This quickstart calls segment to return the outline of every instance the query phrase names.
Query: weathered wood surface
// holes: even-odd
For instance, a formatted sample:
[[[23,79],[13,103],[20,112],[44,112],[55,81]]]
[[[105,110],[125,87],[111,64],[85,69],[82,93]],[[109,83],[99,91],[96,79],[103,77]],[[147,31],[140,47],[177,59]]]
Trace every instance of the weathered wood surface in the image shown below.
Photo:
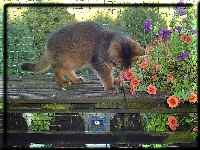
[[[169,144],[166,142],[168,137],[174,133],[153,134],[150,134],[142,132],[132,131],[115,132],[101,133],[96,133],[74,132],[62,132],[58,131],[54,132],[23,132],[9,131],[7,135],[8,143],[9,146],[18,145],[22,146],[23,145],[27,145],[31,143],[52,144],[104,144],[106,143],[111,144],[115,144],[119,143],[130,144]],[[180,140],[173,141],[173,145],[176,145],[176,143],[191,143],[191,141],[186,142],[186,141],[179,139]],[[194,147],[197,146],[197,141],[192,141]]]
[[[169,109],[167,106],[166,101],[168,94],[162,92],[158,92],[156,96],[149,95],[145,92],[137,92],[135,96],[130,95],[128,91],[125,92],[125,97],[122,90],[117,90],[117,94],[113,95],[112,92],[107,92],[103,90],[103,87],[100,82],[95,75],[91,75],[87,77],[85,82],[79,85],[73,85],[69,87],[65,90],[58,89],[54,80],[52,77],[48,77],[36,75],[30,77],[21,77],[23,78],[10,77],[8,81],[8,102],[10,111],[18,111],[29,112],[40,111],[45,112],[50,110],[41,109],[41,104],[68,104],[73,105],[70,109],[58,110],[53,110],[51,111],[66,112],[81,111],[111,112],[115,112],[117,111],[122,113],[125,112],[162,112],[197,112],[197,105],[190,106],[189,110],[187,106],[180,107],[174,110]]]
[[[86,103],[90,103],[90,102],[94,103],[99,101],[100,100],[108,100],[113,99],[111,100],[120,99],[124,99],[124,95],[123,95],[122,91],[117,93],[118,94],[114,96],[110,90],[110,92],[106,91],[103,90],[103,87],[100,82],[95,75],[90,75],[92,76],[87,77],[85,82],[79,85],[74,85],[70,86],[65,90],[61,90],[57,88],[56,83],[55,83],[53,78],[48,78],[36,76],[31,78],[26,78],[24,77],[20,79],[16,79],[12,78],[8,80],[8,93],[9,99],[12,99],[12,101],[23,103],[27,103],[28,100],[32,103]],[[145,98],[149,99],[154,100],[159,98],[161,100],[165,98],[163,93],[159,93],[156,97],[149,96],[146,94],[144,94]],[[139,93],[134,96],[129,95],[131,94],[126,93],[126,97],[132,99],[137,100],[141,100],[141,94]]]
[[[104,133],[97,133],[99,134],[80,132],[60,132],[58,131],[49,133],[49,132],[43,132],[38,133],[32,132],[15,132],[10,131],[7,136],[9,145],[14,145],[16,144],[20,145],[32,143],[37,143],[50,144],[48,143],[55,144],[61,144],[65,143],[74,144],[92,144],[119,143],[128,143],[141,144],[146,143],[144,144],[151,143],[163,143],[166,137],[166,135],[152,135],[140,132],[126,132]]]

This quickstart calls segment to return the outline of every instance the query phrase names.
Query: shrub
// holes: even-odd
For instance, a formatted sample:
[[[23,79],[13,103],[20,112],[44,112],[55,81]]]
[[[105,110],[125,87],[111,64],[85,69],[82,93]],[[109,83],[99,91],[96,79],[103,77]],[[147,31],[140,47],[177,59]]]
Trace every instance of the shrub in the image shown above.
[[[54,31],[58,28],[72,22],[75,22],[75,16],[69,13],[65,7],[58,7],[60,8],[54,7],[55,8],[49,7],[42,7],[40,8],[29,8],[25,11],[24,12],[22,16],[16,18],[16,19],[12,20],[11,21],[9,17],[8,39],[9,47],[8,45],[9,53],[9,64],[10,68],[9,73],[20,73],[20,72],[16,66],[19,62],[28,61],[26,60],[36,61],[38,60],[40,55],[43,50],[49,34]]]
[[[59,8],[53,7],[55,8],[49,7],[45,7],[41,8],[29,8],[23,15],[23,20],[25,25],[33,32],[34,42],[34,46],[38,49],[43,49],[46,41],[49,34],[50,33],[67,24],[73,22],[75,22],[75,16],[69,13],[65,7],[57,7]]]
[[[178,24],[181,25],[182,29],[181,31],[177,30],[177,24],[171,23],[171,27],[162,31],[166,32],[170,32],[167,39],[162,39],[160,43],[155,47],[149,53],[146,57],[148,60],[148,66],[146,70],[141,69],[140,64],[143,62],[138,61],[135,65],[134,63],[132,68],[137,75],[141,81],[141,83],[138,89],[140,91],[146,91],[148,85],[153,84],[158,88],[158,91],[165,91],[169,92],[168,94],[176,96],[182,100],[188,100],[188,99],[192,92],[196,93],[197,89],[197,34],[194,34],[195,25],[196,21],[196,17],[193,8],[187,8],[187,15],[183,16],[173,16],[172,22],[175,20],[179,20]],[[161,66],[160,70],[156,72],[154,66],[157,64]],[[163,34],[158,37],[163,38]]]
[[[128,33],[143,45],[144,45],[148,44],[151,40],[154,34],[157,34],[161,26],[163,27],[166,25],[166,21],[163,19],[159,13],[159,9],[157,8],[136,7],[135,7],[133,8],[127,8],[123,10],[116,21],[118,25],[122,26]],[[151,32],[147,34],[144,29],[143,26],[144,23],[146,19],[151,19],[153,23],[153,27],[152,32]]]
[[[168,128],[167,124],[167,120],[168,114],[151,113],[145,113],[144,112],[143,117],[144,130],[148,132],[155,132],[153,133],[160,132],[166,132]]]
[[[33,113],[33,117],[31,123],[31,129],[34,131],[49,131],[49,129],[51,122],[55,117],[53,116],[56,116],[52,113]]]
[[[119,26],[121,25],[117,24],[116,20],[112,18],[112,16],[105,12],[101,11],[97,11],[97,12],[94,16],[89,19],[89,21],[93,21],[101,25],[105,28],[109,30],[110,30],[123,33],[124,34],[126,34],[127,33],[125,29]]]
[[[29,61],[33,61],[35,56],[36,56],[38,51],[33,45],[33,43],[34,39],[33,34],[29,28],[25,25],[23,20],[21,19],[19,19],[19,20],[13,23],[9,23],[8,26],[8,49],[8,57],[9,55],[8,64],[8,74],[17,74],[17,76],[20,72],[17,65],[18,64],[21,62],[29,60]]]
[[[107,24],[105,25],[113,26],[115,23],[112,17],[109,15],[101,11],[97,11],[94,15],[94,16],[89,19],[89,21],[93,21],[97,23],[102,25]]]

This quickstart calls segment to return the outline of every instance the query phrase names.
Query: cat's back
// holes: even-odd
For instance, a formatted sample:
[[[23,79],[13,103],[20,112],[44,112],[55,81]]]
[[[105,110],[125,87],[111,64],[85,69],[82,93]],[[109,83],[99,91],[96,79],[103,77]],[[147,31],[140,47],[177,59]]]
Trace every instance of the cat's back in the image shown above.
[[[105,31],[104,28],[97,24],[93,22],[78,22],[80,23],[76,23],[65,26],[62,28],[52,33],[49,37],[47,44],[47,48],[52,48],[50,49],[59,48],[63,49],[67,47],[66,46],[71,48],[75,46],[77,49],[77,47],[89,44],[95,46],[95,45],[98,40],[102,35]]]

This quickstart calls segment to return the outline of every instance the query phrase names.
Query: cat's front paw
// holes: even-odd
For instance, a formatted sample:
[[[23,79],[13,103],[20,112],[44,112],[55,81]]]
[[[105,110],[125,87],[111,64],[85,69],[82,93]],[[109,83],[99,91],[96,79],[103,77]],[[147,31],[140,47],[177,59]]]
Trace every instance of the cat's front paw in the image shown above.
[[[85,81],[83,77],[79,77],[77,78],[71,82],[73,83],[71,84],[79,84],[84,82]]]

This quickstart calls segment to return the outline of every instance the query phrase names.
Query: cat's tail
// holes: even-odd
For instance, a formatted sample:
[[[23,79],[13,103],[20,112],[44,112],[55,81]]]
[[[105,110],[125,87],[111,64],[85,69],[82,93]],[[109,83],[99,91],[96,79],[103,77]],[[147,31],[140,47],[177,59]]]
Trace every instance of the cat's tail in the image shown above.
[[[21,69],[25,71],[28,71],[36,73],[44,73],[48,71],[51,66],[50,60],[48,55],[46,51],[45,54],[41,56],[40,61],[37,63],[36,64],[32,63],[24,63],[21,65]]]

